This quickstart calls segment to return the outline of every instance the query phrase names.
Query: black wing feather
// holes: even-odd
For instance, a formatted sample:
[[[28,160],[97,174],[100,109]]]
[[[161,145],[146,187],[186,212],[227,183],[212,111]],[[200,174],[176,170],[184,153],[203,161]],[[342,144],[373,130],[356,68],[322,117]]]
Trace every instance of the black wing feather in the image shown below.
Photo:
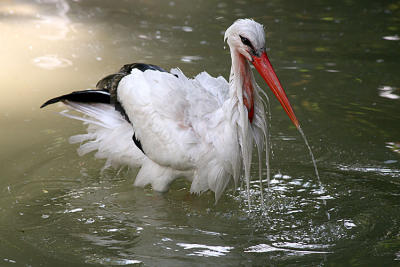
[[[143,72],[147,70],[153,70],[163,72],[168,72],[160,67],[155,65],[149,64],[139,63],[125,64],[117,73],[109,75],[101,79],[96,85],[96,90],[89,90],[77,91],[51,99],[45,102],[40,108],[46,107],[48,105],[56,103],[62,101],[67,101],[85,103],[98,103],[111,104],[115,106],[115,110],[119,111],[124,118],[130,123],[131,122],[122,105],[118,100],[117,91],[118,85],[122,78],[130,74],[133,69],[138,69]],[[133,134],[132,139],[137,147],[145,154],[143,150],[142,145],[139,139]]]
[[[51,99],[45,102],[40,108],[46,107],[48,105],[56,103],[62,101],[67,101],[85,103],[101,103],[110,104],[110,94],[107,90],[101,89],[99,90],[91,90],[77,91]]]

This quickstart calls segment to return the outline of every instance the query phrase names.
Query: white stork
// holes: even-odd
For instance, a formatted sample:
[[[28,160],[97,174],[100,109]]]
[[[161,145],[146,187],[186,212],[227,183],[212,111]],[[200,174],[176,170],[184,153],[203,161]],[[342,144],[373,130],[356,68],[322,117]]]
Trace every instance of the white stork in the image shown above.
[[[168,190],[170,183],[180,176],[191,181],[191,192],[196,193],[212,190],[217,201],[232,179],[236,186],[242,174],[249,185],[253,146],[257,146],[259,159],[267,141],[267,128],[265,104],[260,95],[261,89],[255,81],[250,65],[253,64],[275,95],[294,124],[299,129],[299,124],[286,95],[268,59],[265,49],[265,33],[262,25],[250,19],[239,19],[226,30],[224,39],[229,45],[232,61],[229,83],[222,77],[214,78],[204,71],[192,79],[187,77],[178,69],[172,69],[168,72],[158,66],[139,63],[125,65],[118,73],[110,75],[100,80],[95,90],[78,91],[49,100],[42,107],[61,101],[67,106],[87,116],[80,117],[63,112],[65,116],[81,120],[88,124],[87,133],[70,137],[71,143],[81,143],[78,153],[82,155],[96,150],[96,158],[107,159],[105,167],[124,165],[141,168],[133,185],[142,187],[151,184],[154,190],[163,192]]]

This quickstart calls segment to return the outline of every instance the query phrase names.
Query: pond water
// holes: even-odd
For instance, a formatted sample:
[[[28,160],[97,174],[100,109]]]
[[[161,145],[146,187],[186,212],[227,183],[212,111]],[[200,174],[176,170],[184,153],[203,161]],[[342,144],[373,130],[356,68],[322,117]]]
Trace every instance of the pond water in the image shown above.
[[[117,0],[111,1],[89,0],[16,0],[0,2],[0,85],[2,95],[0,110],[0,266],[81,266],[90,265],[171,266],[236,265],[253,266],[395,266],[400,264],[400,101],[400,1],[319,0],[299,1],[278,0],[260,1],[205,1]],[[64,108],[60,105],[43,110],[38,109],[45,100],[71,91],[93,87],[100,78],[119,69],[123,64],[135,62],[153,63],[166,68],[179,67],[190,77],[206,69],[210,74],[228,76],[230,69],[230,54],[223,41],[223,32],[235,19],[251,17],[266,26],[269,56],[296,112],[316,158],[324,191],[320,190],[307,148],[278,102],[271,96],[272,179],[269,188],[265,188],[266,204],[261,206],[257,175],[257,164],[253,165],[251,189],[253,203],[251,213],[247,207],[245,190],[228,190],[215,206],[212,193],[195,196],[189,194],[189,184],[182,180],[175,182],[167,194],[157,194],[149,188],[144,189],[132,187],[136,171],[127,169],[101,171],[104,161],[94,159],[93,154],[81,157],[76,154],[77,145],[68,144],[68,137],[85,131],[85,125],[57,115]],[[270,93],[258,75],[259,83]]]

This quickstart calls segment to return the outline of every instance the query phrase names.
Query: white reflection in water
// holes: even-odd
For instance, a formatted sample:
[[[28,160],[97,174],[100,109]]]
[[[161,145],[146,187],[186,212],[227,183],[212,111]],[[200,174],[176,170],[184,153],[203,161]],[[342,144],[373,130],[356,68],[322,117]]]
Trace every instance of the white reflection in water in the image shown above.
[[[383,175],[389,175],[395,177],[399,177],[400,175],[400,170],[396,169],[387,168],[375,167],[354,167],[350,166],[340,165],[339,168],[340,170],[347,171],[353,171],[369,173],[377,173]]]
[[[396,41],[399,41],[400,39],[400,37],[398,35],[394,35],[392,36],[387,36],[381,37],[385,40]]]
[[[400,153],[400,143],[398,142],[386,142],[386,147],[392,150],[393,152]],[[393,162],[393,161],[389,163],[394,163],[398,161]],[[384,162],[387,163],[387,162],[388,161]]]
[[[226,235],[225,233],[221,233],[209,231],[199,230],[201,229],[194,229],[197,231],[201,233],[207,234],[208,235],[217,236]]]
[[[400,97],[399,95],[392,93],[397,90],[396,89],[396,88],[389,86],[381,86],[379,87],[378,88],[379,92],[379,96],[391,99],[399,99]]]
[[[323,251],[307,250],[303,250],[304,249],[309,249],[322,248],[327,246],[317,245],[306,245],[298,243],[291,243],[285,242],[287,243],[275,243],[272,245],[264,244],[260,244],[253,246],[251,246],[244,251],[244,252],[251,253],[266,253],[280,251],[293,253],[298,254],[305,254],[326,253],[331,253],[329,252]],[[303,249],[299,250],[297,249]]]
[[[17,263],[16,261],[11,259],[5,258],[4,259],[5,262],[14,263],[14,264]]]
[[[94,245],[104,247],[108,247],[108,248],[112,247],[116,245],[122,245],[123,243],[127,243],[127,241],[124,241],[113,239],[113,237],[108,235],[107,236],[103,236],[99,234],[98,235],[81,233],[78,236],[84,240],[84,241],[88,241]]]
[[[117,228],[113,228],[111,229],[107,229],[106,232],[117,232],[121,230]]]
[[[193,28],[188,26],[175,26],[171,28],[176,29],[177,29],[181,30],[185,32],[192,32],[193,30]]]
[[[252,246],[246,249],[245,252],[252,253],[262,253],[278,251],[286,251],[286,249],[278,248],[265,244],[257,244],[259,245]]]
[[[66,210],[65,209],[64,213],[72,213],[84,211],[83,210],[82,208],[74,208],[76,209]]]
[[[357,226],[356,225],[352,220],[345,220],[344,219],[343,224],[346,229],[351,229]]]
[[[200,244],[199,244],[177,243],[177,245],[184,248],[185,249],[204,249],[202,250],[194,251],[194,253],[188,255],[203,256],[207,257],[212,256],[216,257],[223,256],[230,252],[234,247],[224,246],[212,246]]]
[[[395,260],[400,261],[400,251],[396,253],[395,256],[396,256]]]
[[[275,179],[283,178],[281,179],[291,179],[291,176],[282,174],[280,173],[278,173],[273,176]]]
[[[95,219],[91,218],[87,218],[89,219],[86,219],[85,224],[91,224],[95,222]]]
[[[198,60],[202,59],[202,57],[198,56],[183,56],[182,58],[181,56],[181,61],[184,62],[188,62],[188,63]]]
[[[47,56],[42,56],[34,58],[33,60],[33,64],[38,67],[49,70],[60,68],[68,67],[72,65],[71,61],[67,59],[58,57],[57,55],[45,55]]]
[[[121,265],[127,265],[134,266],[139,265],[137,266],[142,266],[143,262],[138,260],[129,259],[111,258],[106,257],[104,258],[98,257],[95,253],[94,255],[88,256],[86,258],[86,263],[92,264],[109,265],[114,265],[112,266]]]

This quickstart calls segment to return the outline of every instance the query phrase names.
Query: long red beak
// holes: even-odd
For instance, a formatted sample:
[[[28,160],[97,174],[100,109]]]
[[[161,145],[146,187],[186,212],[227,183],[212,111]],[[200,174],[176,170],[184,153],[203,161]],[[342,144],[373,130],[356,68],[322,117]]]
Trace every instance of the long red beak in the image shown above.
[[[252,56],[253,61],[252,62],[255,67],[260,74],[266,82],[279,101],[289,117],[297,128],[299,128],[299,123],[296,117],[292,108],[285,92],[281,85],[281,84],[267,56],[266,52],[263,52],[260,57]]]

